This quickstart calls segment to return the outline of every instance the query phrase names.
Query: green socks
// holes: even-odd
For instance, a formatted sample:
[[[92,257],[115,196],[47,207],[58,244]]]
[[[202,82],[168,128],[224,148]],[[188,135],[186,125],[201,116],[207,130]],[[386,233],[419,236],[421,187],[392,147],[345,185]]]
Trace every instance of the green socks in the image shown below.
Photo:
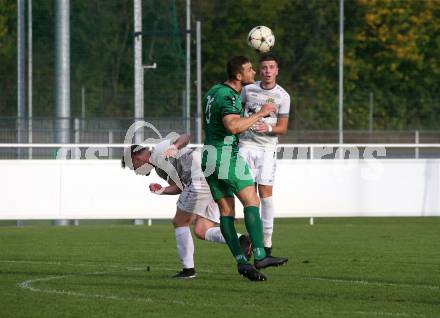
[[[244,215],[246,228],[250,236],[252,242],[254,258],[258,260],[262,259],[266,257],[266,255],[263,244],[263,238],[262,223],[259,212],[259,208],[255,206],[244,207]]]
[[[235,217],[231,216],[220,216],[220,228],[223,235],[227,244],[236,260],[240,264],[248,264],[247,260],[243,253],[237,235],[234,222],[235,222]]]
[[[263,245],[263,240],[262,223],[259,212],[259,208],[255,206],[249,206],[244,208],[245,225],[251,239],[253,247],[253,254],[255,259],[258,260],[265,258],[266,254]],[[220,216],[220,228],[226,242],[237,262],[243,264],[248,263],[244,255],[240,245],[235,227],[235,217],[229,216]]]

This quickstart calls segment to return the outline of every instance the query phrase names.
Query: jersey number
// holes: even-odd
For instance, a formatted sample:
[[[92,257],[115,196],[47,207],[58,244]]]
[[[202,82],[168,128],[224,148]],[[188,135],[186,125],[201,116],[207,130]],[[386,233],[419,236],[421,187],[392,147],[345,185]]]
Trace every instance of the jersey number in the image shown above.
[[[211,109],[212,103],[214,100],[215,99],[210,96],[208,96],[207,99],[207,101],[205,113],[205,119],[208,124],[210,123],[211,113]]]

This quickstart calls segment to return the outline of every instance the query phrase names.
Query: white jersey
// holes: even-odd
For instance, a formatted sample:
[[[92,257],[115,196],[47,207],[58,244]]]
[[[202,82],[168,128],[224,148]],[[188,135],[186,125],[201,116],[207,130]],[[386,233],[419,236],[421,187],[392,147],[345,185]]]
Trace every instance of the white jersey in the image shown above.
[[[175,140],[176,138],[172,139],[167,139],[157,144],[151,152],[150,161],[155,167],[156,172],[158,176],[167,181],[172,180],[182,189],[192,183],[192,177],[193,151],[192,149],[185,147],[179,151],[175,157],[164,158],[162,154]]]
[[[277,111],[269,116],[262,119],[263,122],[272,126],[276,126],[278,117],[288,117],[290,110],[290,96],[280,85],[276,84],[274,88],[270,89],[265,89],[261,87],[261,80],[254,83],[243,87],[241,94],[241,99],[245,107],[244,115],[247,117],[259,111],[263,104],[268,103],[275,104]],[[251,147],[261,149],[266,149],[275,150],[278,143],[278,137],[269,133],[257,133],[251,127],[240,135],[239,146]]]
[[[175,182],[181,189],[191,185],[197,189],[202,188],[207,184],[203,173],[201,169],[201,152],[199,149],[195,150],[187,147],[180,149],[174,157],[164,158],[162,154],[165,150],[169,148],[171,144],[175,142],[179,135],[173,136],[170,134],[161,142],[155,145],[151,152],[150,161],[153,164],[158,176],[168,182],[171,180]]]
[[[157,175],[168,182],[173,181],[182,191],[177,202],[177,207],[183,211],[196,214],[202,217],[210,220],[216,223],[220,223],[220,214],[219,209],[216,203],[213,199],[210,189],[201,169],[201,151],[194,150],[186,147],[179,150],[175,157],[164,158],[162,154],[177,138],[178,136],[167,136],[167,139],[157,144],[151,152],[150,161],[155,167]]]

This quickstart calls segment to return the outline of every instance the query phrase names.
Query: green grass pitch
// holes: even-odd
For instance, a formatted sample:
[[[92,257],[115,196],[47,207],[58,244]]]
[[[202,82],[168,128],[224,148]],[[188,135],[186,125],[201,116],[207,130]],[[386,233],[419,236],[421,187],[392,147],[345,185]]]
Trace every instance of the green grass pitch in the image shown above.
[[[237,274],[236,267],[226,245],[195,240],[197,278],[192,280],[174,280],[170,278],[180,267],[176,252],[173,228],[169,222],[153,222],[153,226],[113,225],[81,225],[76,227],[26,226],[19,228],[8,226],[0,227],[0,317],[247,317],[440,317],[440,218],[336,218],[332,219],[315,219],[315,226],[310,226],[307,219],[281,219],[276,221],[274,237],[274,254],[290,257],[287,266],[263,270],[268,277],[267,282],[251,282]],[[244,231],[243,222],[237,225],[240,231]]]

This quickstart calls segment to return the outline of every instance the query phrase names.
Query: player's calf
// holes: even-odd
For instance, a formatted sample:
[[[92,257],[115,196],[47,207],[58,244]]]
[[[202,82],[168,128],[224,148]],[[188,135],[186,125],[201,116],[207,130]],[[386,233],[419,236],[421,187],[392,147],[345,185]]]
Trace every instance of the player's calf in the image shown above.
[[[245,256],[247,260],[251,260],[250,259],[252,256],[252,244],[250,239],[248,235],[244,234],[239,237],[239,239],[240,245]]]

